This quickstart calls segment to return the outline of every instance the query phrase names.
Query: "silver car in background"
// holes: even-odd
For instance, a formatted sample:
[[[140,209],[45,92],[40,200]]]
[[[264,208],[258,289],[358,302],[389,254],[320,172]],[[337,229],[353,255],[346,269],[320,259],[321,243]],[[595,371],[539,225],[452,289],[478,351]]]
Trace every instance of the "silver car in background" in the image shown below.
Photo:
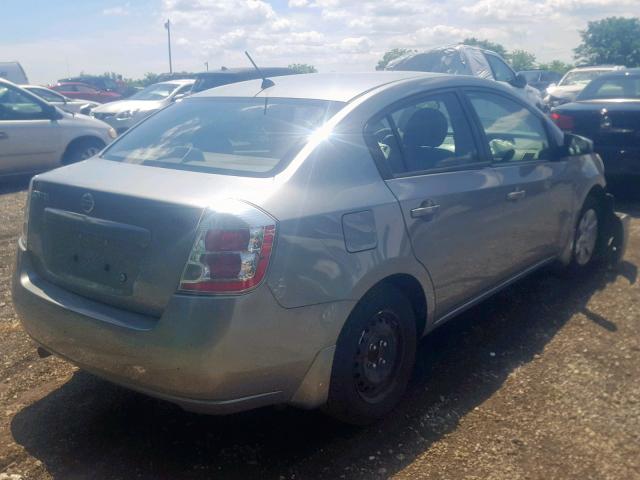
[[[165,108],[124,134],[98,157],[33,178],[13,283],[13,301],[26,331],[45,349],[115,383],[176,403],[191,411],[228,413],[277,403],[324,410],[342,420],[363,425],[387,414],[401,398],[410,377],[420,337],[505,286],[544,265],[557,261],[576,271],[585,271],[610,244],[620,257],[624,249],[624,222],[614,215],[605,187],[602,164],[588,140],[564,134],[537,109],[497,83],[472,77],[411,72],[382,72],[361,74],[313,74],[274,78],[272,82],[250,81],[208,90]],[[614,225],[619,239],[609,242]]]
[[[91,115],[100,120],[104,121],[113,127],[118,134],[122,133],[145,117],[163,108],[173,102],[188,95],[195,80],[191,79],[181,79],[164,82],[160,82],[149,86],[126,99],[103,104],[91,110]]]
[[[10,82],[0,79],[0,177],[33,174],[83,160],[95,155],[116,137],[116,132],[107,124],[85,115],[68,113],[45,101],[40,97]]]

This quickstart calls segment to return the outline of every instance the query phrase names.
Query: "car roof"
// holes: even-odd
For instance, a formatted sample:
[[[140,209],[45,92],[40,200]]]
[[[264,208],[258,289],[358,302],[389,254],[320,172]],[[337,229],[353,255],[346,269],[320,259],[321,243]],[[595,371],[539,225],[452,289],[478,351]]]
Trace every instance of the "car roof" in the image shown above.
[[[608,73],[602,75],[597,78],[599,79],[604,79],[621,77],[628,76],[634,76],[632,77],[640,76],[640,68],[630,68],[632,69],[618,70],[612,71]]]
[[[251,67],[229,68],[223,67],[224,69],[213,71],[200,72],[195,75],[198,77],[214,76],[223,75],[232,75],[247,74],[256,75],[256,70]],[[297,73],[293,69],[286,67],[260,67],[261,71],[267,74],[276,74],[280,75],[289,74],[293,74]]]
[[[621,71],[625,69],[625,66],[607,65],[603,65],[597,66],[588,66],[576,67],[568,71],[570,72],[577,71],[600,71],[604,70],[617,71]]]
[[[60,86],[69,85],[81,85],[94,88],[91,85],[83,82],[61,81],[63,82],[59,82],[56,84]]]
[[[191,97],[270,97],[315,99],[342,102],[347,102],[369,91],[382,86],[413,78],[440,78],[444,77],[461,78],[450,75],[413,71],[376,71],[378,72],[354,73],[318,73],[291,75],[272,78],[275,85],[266,89],[261,89],[261,79],[229,84],[203,91]]]
[[[169,84],[186,85],[195,83],[195,79],[176,79],[174,80],[168,80],[160,82],[157,82],[151,85],[165,84]]]

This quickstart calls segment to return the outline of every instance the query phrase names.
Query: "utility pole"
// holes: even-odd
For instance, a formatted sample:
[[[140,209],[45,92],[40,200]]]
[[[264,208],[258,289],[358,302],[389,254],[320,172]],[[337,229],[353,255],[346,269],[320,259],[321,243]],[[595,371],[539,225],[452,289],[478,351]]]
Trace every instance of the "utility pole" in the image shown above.
[[[206,70],[207,71],[209,71],[209,62],[207,61],[204,62]]]
[[[170,19],[167,19],[167,20],[164,25],[167,31],[168,39],[168,48],[169,68],[169,73],[173,72],[172,64],[171,47],[171,30]]]

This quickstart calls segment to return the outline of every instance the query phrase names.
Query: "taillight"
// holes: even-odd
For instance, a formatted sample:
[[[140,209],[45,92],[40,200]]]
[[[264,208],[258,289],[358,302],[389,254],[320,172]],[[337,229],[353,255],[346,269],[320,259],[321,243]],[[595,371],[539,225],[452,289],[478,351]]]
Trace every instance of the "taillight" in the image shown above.
[[[272,217],[257,208],[243,202],[234,200],[227,200],[216,207],[207,210],[199,224],[195,242],[182,276],[179,289],[182,291],[204,293],[242,293],[255,287],[264,279],[270,259],[276,235],[276,222]]]
[[[574,118],[570,116],[561,114],[556,112],[552,112],[550,116],[556,125],[561,129],[566,131],[570,131],[574,129]]]
[[[26,249],[28,245],[28,228],[30,209],[31,202],[31,198],[33,194],[34,182],[35,177],[31,179],[28,190],[25,203],[23,217],[23,221],[21,238],[20,240],[24,248]]]

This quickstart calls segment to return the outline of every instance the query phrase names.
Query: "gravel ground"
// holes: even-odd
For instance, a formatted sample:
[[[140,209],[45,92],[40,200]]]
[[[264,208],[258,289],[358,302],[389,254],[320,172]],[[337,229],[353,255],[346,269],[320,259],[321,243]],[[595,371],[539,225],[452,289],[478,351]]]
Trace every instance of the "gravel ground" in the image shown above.
[[[326,478],[551,479],[640,479],[640,294],[636,271],[640,261],[640,203],[636,198],[620,206],[633,216],[630,245],[624,262],[614,269],[596,271],[583,278],[568,280],[548,271],[539,272],[509,288],[441,328],[421,343],[415,373],[408,393],[397,411],[378,425],[364,429],[340,425],[315,412],[271,408],[225,417],[208,417],[187,413],[172,405],[133,393],[86,374],[54,357],[38,359],[33,345],[19,325],[11,303],[9,285],[16,239],[22,221],[23,184],[0,188],[0,480],[41,479],[147,479],[264,478],[287,479]]]

